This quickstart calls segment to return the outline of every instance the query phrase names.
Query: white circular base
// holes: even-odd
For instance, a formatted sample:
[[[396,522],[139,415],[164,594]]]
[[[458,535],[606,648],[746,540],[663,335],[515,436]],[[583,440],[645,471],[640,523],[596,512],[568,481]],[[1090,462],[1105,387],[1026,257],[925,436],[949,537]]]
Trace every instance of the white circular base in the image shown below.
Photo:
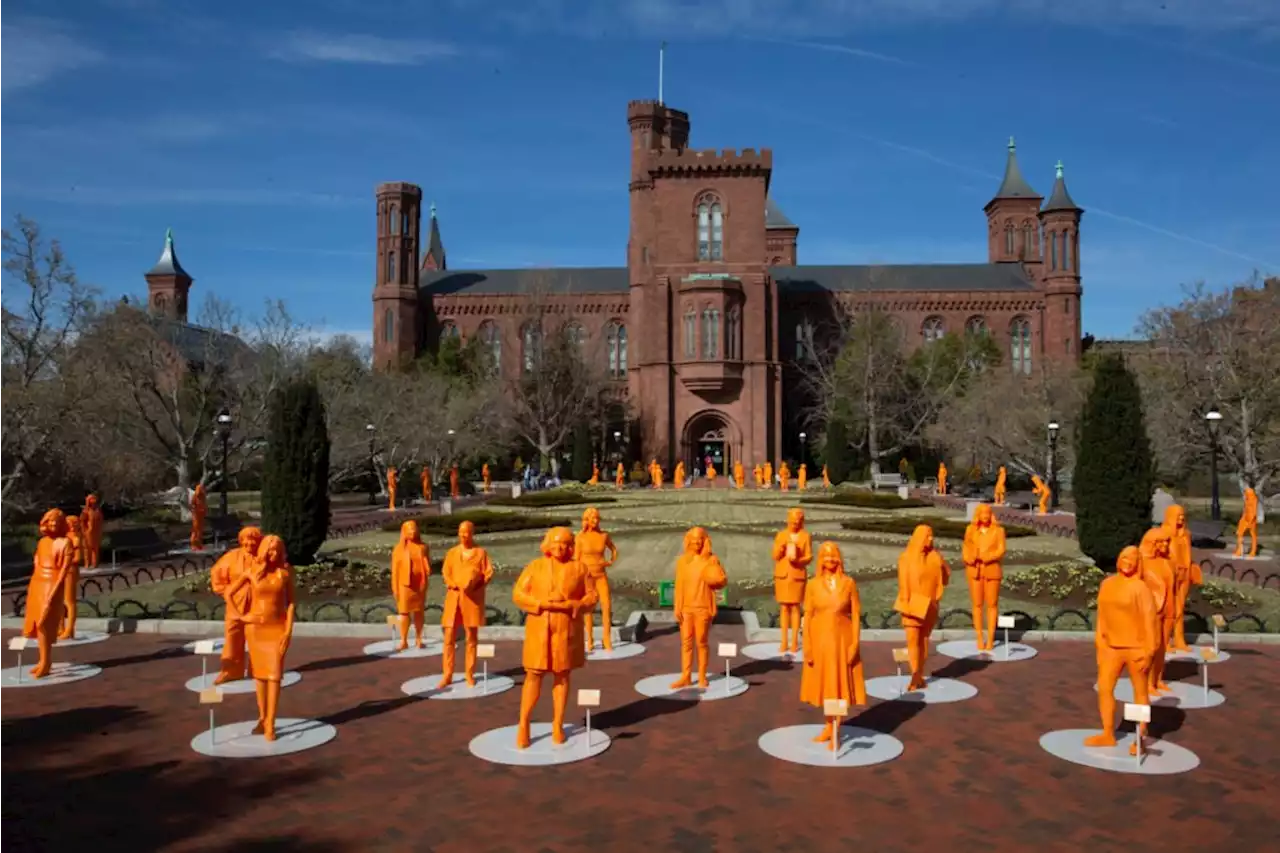
[[[396,651],[399,641],[385,640],[365,645],[362,650],[364,654],[394,659],[409,659],[442,656],[444,647],[442,642],[435,640],[424,640],[425,644],[424,648],[419,648],[411,643],[404,651]]]
[[[1165,661],[1182,661],[1196,663],[1216,664],[1230,660],[1231,654],[1225,650],[1220,650],[1214,657],[1207,659],[1203,658],[1198,646],[1184,652],[1171,650],[1166,653]]]
[[[787,662],[792,663],[803,662],[803,652],[780,652],[778,644],[763,642],[744,646],[741,650],[742,654],[754,660]]]
[[[885,700],[893,700],[931,704],[949,703],[967,700],[977,695],[978,689],[970,684],[953,679],[928,677],[924,690],[904,692],[910,680],[910,675],[874,677],[866,682],[866,691],[868,695]]]
[[[196,645],[201,642],[205,642],[211,640],[213,643],[213,653],[220,655],[225,645],[225,640],[222,636],[215,638],[207,638],[207,640],[194,640],[186,643],[183,647],[184,651],[194,654]]]
[[[214,683],[219,673],[215,671],[202,676],[192,678],[187,681],[185,685],[187,689],[193,692],[200,692],[206,689],[216,687],[226,694],[251,694],[256,691],[255,680],[251,678],[235,680],[216,685]],[[301,681],[302,677],[300,673],[295,671],[287,671],[282,675],[281,688],[291,686]]]
[[[480,675],[476,675],[476,684],[473,688],[466,685],[465,676],[460,674],[453,675],[451,683],[443,689],[438,688],[441,676],[437,674],[412,679],[402,684],[400,689],[407,695],[431,699],[454,700],[477,699],[497,695],[513,688],[515,683],[510,677],[499,675],[491,675],[486,679]]]
[[[86,679],[99,675],[103,671],[100,667],[90,664],[63,662],[54,662],[48,675],[40,679],[35,679],[29,674],[34,665],[34,661],[30,663],[24,662],[21,667],[11,667],[0,670],[0,686],[7,688],[43,687],[69,683]]]
[[[695,685],[672,691],[670,685],[680,679],[679,672],[647,677],[637,682],[635,688],[640,694],[652,698],[660,698],[681,701],[711,701],[730,698],[746,692],[748,688],[747,681],[731,675],[727,682],[723,673],[708,675],[709,686],[701,689]]]
[[[470,752],[477,757],[493,763],[518,766],[545,766],[572,763],[596,757],[609,748],[612,739],[605,733],[592,728],[589,743],[586,730],[581,724],[564,724],[563,729],[567,738],[565,743],[560,745],[553,744],[551,739],[552,723],[534,723],[530,725],[531,744],[523,751],[515,746],[519,726],[509,726],[488,731],[473,738],[469,745]]]
[[[995,663],[1025,661],[1035,657],[1038,653],[1036,649],[1021,643],[1012,642],[1005,646],[1002,640],[997,640],[994,649],[989,651],[978,650],[976,640],[959,640],[940,643],[937,647],[937,652],[951,658],[960,659],[973,659]]]
[[[73,638],[59,639],[55,641],[55,646],[60,647],[66,647],[83,645],[101,642],[108,640],[111,636],[105,632],[81,630],[76,632]]]
[[[1110,772],[1140,775],[1170,775],[1188,772],[1199,766],[1199,758],[1190,750],[1162,740],[1146,739],[1141,760],[1129,754],[1133,734],[1119,736],[1115,747],[1085,747],[1084,739],[1099,734],[1099,730],[1071,729],[1051,732],[1042,736],[1039,742],[1044,751],[1068,762]]]
[[[1171,692],[1150,697],[1150,705],[1158,707],[1167,707],[1185,709],[1202,709],[1215,707],[1226,702],[1226,696],[1218,691],[1210,690],[1206,693],[1202,686],[1190,683],[1173,681],[1168,682]],[[1132,684],[1126,677],[1117,681],[1113,694],[1116,700],[1120,702],[1130,703],[1134,701],[1134,694]],[[1095,683],[1094,690],[1098,689]]]
[[[268,742],[261,734],[256,735],[251,733],[258,721],[254,720],[219,726],[211,732],[207,729],[191,740],[191,747],[195,752],[209,756],[227,758],[257,758],[284,755],[316,748],[334,739],[338,733],[334,726],[313,719],[277,718],[275,727],[276,739]]]
[[[900,756],[904,750],[904,744],[892,736],[869,729],[846,725],[839,728],[839,745],[834,751],[828,743],[817,743],[812,740],[821,732],[823,726],[814,724],[778,728],[765,733],[757,740],[760,749],[774,758],[798,764],[823,767],[863,767],[888,762]]]
[[[624,659],[641,655],[645,653],[645,647],[639,643],[629,642],[623,642],[614,645],[612,650],[607,651],[600,647],[596,647],[585,656],[588,661],[604,661]]]
[[[1273,559],[1273,555],[1269,554],[1265,555],[1257,555],[1253,556],[1245,555],[1236,556],[1233,552],[1216,552],[1212,555],[1221,560],[1228,560],[1250,562],[1256,561],[1265,562],[1269,561]]]

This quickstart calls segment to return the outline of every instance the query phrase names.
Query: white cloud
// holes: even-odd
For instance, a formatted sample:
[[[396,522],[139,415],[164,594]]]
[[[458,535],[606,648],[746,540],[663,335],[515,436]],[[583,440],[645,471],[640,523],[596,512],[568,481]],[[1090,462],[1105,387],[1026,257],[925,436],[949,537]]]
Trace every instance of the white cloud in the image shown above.
[[[0,64],[0,87],[5,95],[40,84],[60,74],[102,61],[105,57],[102,53],[78,38],[59,22],[44,18],[21,17],[5,19],[2,26],[3,54]]]
[[[287,61],[336,62],[389,65],[416,65],[431,61],[452,58],[462,54],[462,50],[454,44],[435,40],[390,38],[363,34],[329,34],[306,30],[298,30],[286,34],[269,47],[268,54],[273,58]]]

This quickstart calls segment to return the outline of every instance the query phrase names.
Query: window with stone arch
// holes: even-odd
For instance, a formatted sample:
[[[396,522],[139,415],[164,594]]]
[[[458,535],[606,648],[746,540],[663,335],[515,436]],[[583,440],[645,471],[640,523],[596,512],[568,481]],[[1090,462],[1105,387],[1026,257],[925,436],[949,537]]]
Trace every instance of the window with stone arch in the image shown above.
[[[1014,374],[1025,375],[1030,375],[1032,368],[1032,349],[1031,345],[1032,333],[1029,319],[1019,316],[1012,321],[1010,328],[1010,348],[1011,362]]]
[[[542,333],[540,327],[534,320],[525,324],[521,331],[522,353],[522,365],[525,373],[532,373],[538,366],[542,341]]]
[[[735,305],[728,310],[726,321],[727,330],[726,343],[726,357],[731,360],[741,360],[741,337],[742,333],[741,322],[741,308]]]
[[[713,193],[704,193],[698,200],[697,209],[698,260],[718,261],[723,259],[723,206],[718,196]]]
[[[501,337],[497,324],[491,320],[485,320],[480,325],[477,332],[483,350],[488,356],[490,373],[497,373],[501,362]]]
[[[1013,224],[1007,224],[1005,230],[1005,251],[1007,255],[1012,256],[1015,250],[1015,230]]]
[[[926,318],[922,325],[921,330],[923,339],[926,344],[941,340],[945,334],[945,324],[943,318],[937,315]]]
[[[395,227],[398,217],[398,209],[393,203],[389,208],[389,214],[387,220],[387,231],[388,235],[393,235],[395,232]]]
[[[396,254],[394,251],[390,251],[387,256],[386,269],[386,280],[389,284],[395,282],[396,276]]]
[[[1062,270],[1071,270],[1071,261],[1069,251],[1069,246],[1068,235],[1066,231],[1061,231],[1059,235],[1060,246],[1059,251],[1059,256]]]
[[[1024,259],[1034,257],[1037,245],[1034,227],[1030,222],[1023,225],[1023,255]]]
[[[441,325],[440,334],[440,339],[442,342],[448,339],[460,337],[460,332],[456,324],[451,321],[446,321]]]
[[[1056,270],[1059,268],[1059,261],[1057,233],[1051,232],[1047,235],[1050,251],[1050,270]]]
[[[610,376],[614,378],[625,378],[628,370],[628,349],[627,330],[625,325],[619,321],[611,321],[606,330],[606,337],[608,356],[608,368]]]
[[[586,341],[586,332],[583,326],[575,320],[570,320],[564,327],[563,331],[566,341],[576,348],[581,351]]]
[[[965,326],[966,333],[972,336],[988,336],[989,330],[985,318],[979,315],[975,315],[967,320]]]
[[[695,307],[691,304],[686,306],[683,317],[683,352],[686,360],[694,360],[697,356],[697,316]]]
[[[410,231],[410,216],[408,211],[403,211],[401,217],[401,233],[404,235],[409,235]]]
[[[392,308],[389,307],[384,309],[383,322],[383,336],[384,342],[389,343],[394,342],[395,324],[395,316]]]
[[[701,357],[705,360],[717,359],[719,355],[720,321],[720,313],[718,309],[711,307],[707,307],[702,310],[702,348]]]
[[[813,358],[814,354],[813,342],[814,328],[809,318],[804,318],[795,325],[795,358],[796,362],[802,362]]]

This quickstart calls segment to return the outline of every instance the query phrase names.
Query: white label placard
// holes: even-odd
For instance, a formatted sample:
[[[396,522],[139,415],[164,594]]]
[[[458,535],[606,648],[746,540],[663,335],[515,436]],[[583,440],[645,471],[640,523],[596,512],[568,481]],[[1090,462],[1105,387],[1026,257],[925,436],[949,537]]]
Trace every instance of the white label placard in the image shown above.
[[[1010,629],[1015,627],[1016,623],[1016,617],[1012,615],[999,615],[997,619],[997,627]]]
[[[21,651],[27,648],[29,638],[23,637],[14,637],[9,640],[8,647],[10,651]]]
[[[391,614],[386,617],[386,624],[393,626],[398,626],[400,616],[397,614]]]
[[[1220,630],[1225,629],[1226,627],[1226,621],[1222,614],[1213,614],[1212,619],[1215,626]]]
[[[909,662],[909,651],[905,648],[896,648],[892,650],[893,660],[897,663],[904,663]]]
[[[493,658],[495,655],[495,644],[489,643],[491,644],[477,644],[476,649],[477,658]]]
[[[210,688],[199,691],[199,700],[200,704],[217,704],[223,702],[223,691],[217,688]]]
[[[193,648],[196,655],[209,655],[215,653],[215,640],[202,640],[196,642]]]
[[[736,643],[718,643],[718,656],[730,658],[737,656],[738,648]]]
[[[1150,705],[1146,705],[1130,703],[1124,703],[1124,720],[1131,722],[1144,723],[1149,723],[1151,719],[1151,709]]]
[[[848,715],[848,701],[843,699],[829,699],[824,700],[823,709],[824,716],[831,717],[842,717]]]
[[[1200,647],[1200,651],[1201,657],[1205,660],[1211,660],[1217,657],[1217,653],[1212,647]]]
[[[601,691],[597,689],[579,689],[577,695],[577,704],[581,707],[599,707],[601,699]]]

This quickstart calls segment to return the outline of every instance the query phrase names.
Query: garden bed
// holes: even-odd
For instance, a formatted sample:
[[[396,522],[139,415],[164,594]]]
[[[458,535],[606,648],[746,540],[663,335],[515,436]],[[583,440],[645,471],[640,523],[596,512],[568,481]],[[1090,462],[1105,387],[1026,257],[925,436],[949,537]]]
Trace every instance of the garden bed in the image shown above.
[[[517,497],[505,496],[497,496],[488,501],[489,505],[502,506],[531,507],[551,507],[615,502],[616,498],[612,496],[566,489],[556,489],[547,491],[526,492]]]
[[[929,508],[933,506],[931,502],[913,498],[901,498],[894,494],[870,492],[844,492],[829,496],[809,498],[801,498],[801,504],[814,505],[844,506],[871,509],[883,509],[887,510],[902,509]]]
[[[398,533],[405,521],[412,520],[417,523],[420,534],[424,536],[442,536],[455,535],[461,522],[470,521],[474,525],[476,534],[481,534],[536,529],[544,529],[560,526],[572,527],[573,523],[570,519],[541,515],[535,515],[477,509],[448,515],[428,516],[390,521],[382,525],[382,532]]]
[[[904,518],[864,518],[841,521],[841,527],[847,530],[910,536],[918,525],[925,524],[931,527],[936,538],[963,540],[968,526],[968,522],[940,517],[925,517]],[[1004,525],[1006,538],[1024,538],[1038,535],[1034,529],[1015,525]]]

